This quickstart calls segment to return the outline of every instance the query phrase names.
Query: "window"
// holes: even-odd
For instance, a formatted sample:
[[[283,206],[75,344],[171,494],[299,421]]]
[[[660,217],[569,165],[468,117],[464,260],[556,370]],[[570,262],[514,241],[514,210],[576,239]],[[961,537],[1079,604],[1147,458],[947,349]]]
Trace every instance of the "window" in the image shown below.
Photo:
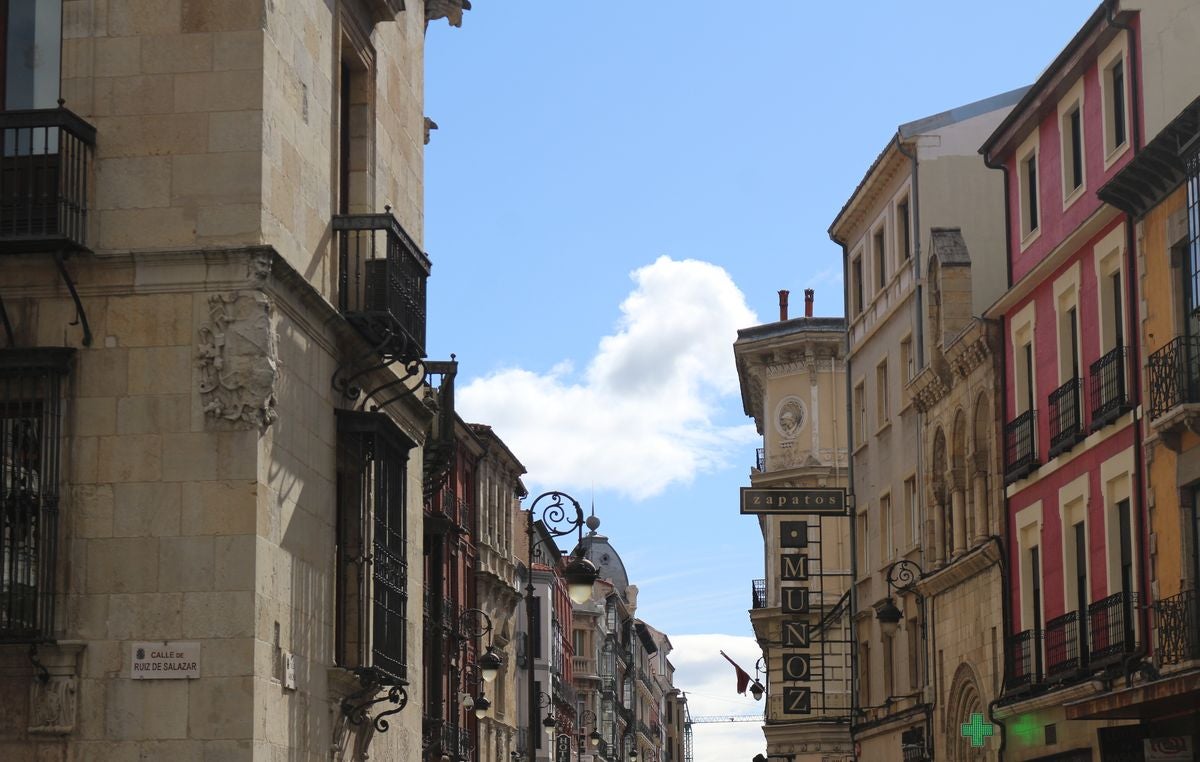
[[[53,0],[8,0],[0,3],[0,28],[4,37],[0,64],[3,68],[3,76],[0,80],[0,94],[5,110],[32,109],[47,109],[56,107],[60,91],[60,77],[62,10],[61,3]]]
[[[869,643],[863,642],[859,644],[859,667],[858,705],[863,707],[870,706],[871,702],[870,679],[870,652]]]
[[[856,516],[856,543],[857,555],[856,562],[858,567],[854,576],[861,579],[869,574],[870,568],[868,544],[869,540],[868,512],[864,511]]]
[[[1022,237],[1027,237],[1039,229],[1038,173],[1037,168],[1037,153],[1035,149],[1022,159],[1019,166],[1021,202]]]
[[[1076,102],[1062,118],[1061,123],[1063,154],[1062,153],[1063,168],[1064,199],[1069,199],[1075,191],[1082,187],[1084,180],[1083,135],[1081,106]]]
[[[406,492],[408,451],[414,446],[385,414],[338,410],[337,529],[338,594],[337,649],[339,666],[373,669],[381,684],[398,684],[407,678],[407,615]],[[374,561],[365,567],[355,560],[369,555]],[[363,532],[369,526],[370,537]]]
[[[876,230],[873,236],[873,249],[876,268],[877,286],[877,290],[881,290],[885,287],[887,279],[887,266],[884,230],[881,228]]]
[[[1112,155],[1127,144],[1127,126],[1126,89],[1124,59],[1122,50],[1105,70],[1102,81],[1104,90],[1105,148],[1106,155]]]
[[[885,698],[895,696],[894,685],[894,638],[885,634],[882,639],[883,661],[883,694]]]
[[[914,475],[904,481],[904,507],[907,518],[911,543],[914,546],[920,545],[922,530],[919,513],[919,506],[917,496],[916,479]]]
[[[0,349],[0,505],[3,509],[3,522],[0,526],[0,639],[7,641],[39,641],[53,636],[55,579],[57,575],[56,547],[60,459],[61,385],[69,370],[75,350],[67,348]]]
[[[908,648],[909,691],[916,691],[923,687],[921,682],[922,670],[922,645],[920,636],[918,620],[914,618],[908,618],[906,626],[906,637]]]
[[[915,357],[913,353],[912,339],[911,335],[907,335],[900,341],[900,362],[904,371],[904,380],[906,383],[912,380],[915,376]]]
[[[893,560],[894,553],[891,501],[890,494],[884,494],[880,500],[880,512],[879,516],[880,528],[880,554],[881,562]]]
[[[855,430],[854,441],[856,447],[866,442],[866,436],[867,432],[866,427],[867,422],[866,415],[865,388],[864,383],[860,382],[854,389],[855,418],[854,422]]]
[[[877,417],[877,424],[881,428],[889,421],[890,415],[889,392],[888,363],[886,358],[877,366],[876,375]]]
[[[337,168],[338,192],[336,210],[338,214],[373,213],[373,164],[371,160],[374,135],[373,95],[374,85],[374,58],[369,41],[346,13],[341,16],[342,32],[340,58],[338,62],[337,119]]]
[[[898,226],[898,236],[900,252],[903,260],[908,261],[912,255],[910,204],[907,197],[897,204],[896,210],[896,214]]]
[[[1015,375],[1017,384],[1016,395],[1017,412],[1022,413],[1036,409],[1034,398],[1035,393],[1033,348],[1031,341],[1026,341],[1017,349]]]
[[[861,257],[857,257],[852,262],[852,300],[853,315],[858,316],[863,310],[864,305],[863,296],[863,278],[862,261]]]

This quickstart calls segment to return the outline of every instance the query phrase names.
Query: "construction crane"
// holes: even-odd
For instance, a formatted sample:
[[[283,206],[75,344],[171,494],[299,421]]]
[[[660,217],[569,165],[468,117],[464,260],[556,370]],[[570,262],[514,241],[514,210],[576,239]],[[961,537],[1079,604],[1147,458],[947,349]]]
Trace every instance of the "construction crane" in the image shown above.
[[[734,722],[763,722],[765,717],[761,714],[749,715],[710,715],[693,717],[686,702],[686,693],[684,707],[684,762],[694,762],[693,751],[693,724],[729,723]]]

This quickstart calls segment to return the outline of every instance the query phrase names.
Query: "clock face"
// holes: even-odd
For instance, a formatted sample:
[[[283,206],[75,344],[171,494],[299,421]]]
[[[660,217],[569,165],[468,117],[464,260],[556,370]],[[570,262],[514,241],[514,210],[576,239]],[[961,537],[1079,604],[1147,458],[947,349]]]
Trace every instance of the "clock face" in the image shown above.
[[[775,422],[777,430],[784,439],[793,439],[804,426],[807,418],[807,410],[802,400],[795,396],[789,396],[781,400],[776,409]]]

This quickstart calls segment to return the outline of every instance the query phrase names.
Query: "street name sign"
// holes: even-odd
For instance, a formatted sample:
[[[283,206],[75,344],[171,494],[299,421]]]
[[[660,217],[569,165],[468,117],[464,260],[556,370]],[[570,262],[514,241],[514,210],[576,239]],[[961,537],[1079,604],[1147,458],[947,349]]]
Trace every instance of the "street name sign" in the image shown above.
[[[131,679],[195,679],[200,677],[200,642],[157,641],[155,642],[135,642],[131,644]]]

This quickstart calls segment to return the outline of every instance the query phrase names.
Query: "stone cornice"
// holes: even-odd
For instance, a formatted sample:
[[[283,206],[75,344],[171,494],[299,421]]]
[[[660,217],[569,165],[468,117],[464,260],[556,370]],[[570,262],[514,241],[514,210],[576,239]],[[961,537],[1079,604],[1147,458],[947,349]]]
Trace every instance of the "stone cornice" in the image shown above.
[[[988,542],[971,550],[945,567],[923,577],[915,586],[920,595],[931,597],[947,591],[954,587],[967,581],[999,563],[1000,553],[995,542]]]
[[[907,387],[912,397],[913,403],[917,410],[922,413],[926,412],[950,392],[950,381],[935,369],[933,365],[928,365],[909,382]]]
[[[1103,691],[1103,683],[1097,680],[1088,680],[1074,685],[1010,703],[1005,703],[997,705],[994,711],[994,718],[1003,719],[1013,716],[1042,709],[1061,706],[1067,703],[1087,698]]]
[[[993,343],[988,324],[978,319],[973,319],[967,327],[954,338],[944,351],[946,359],[956,376],[965,379],[977,368],[984,364],[993,353]]]

